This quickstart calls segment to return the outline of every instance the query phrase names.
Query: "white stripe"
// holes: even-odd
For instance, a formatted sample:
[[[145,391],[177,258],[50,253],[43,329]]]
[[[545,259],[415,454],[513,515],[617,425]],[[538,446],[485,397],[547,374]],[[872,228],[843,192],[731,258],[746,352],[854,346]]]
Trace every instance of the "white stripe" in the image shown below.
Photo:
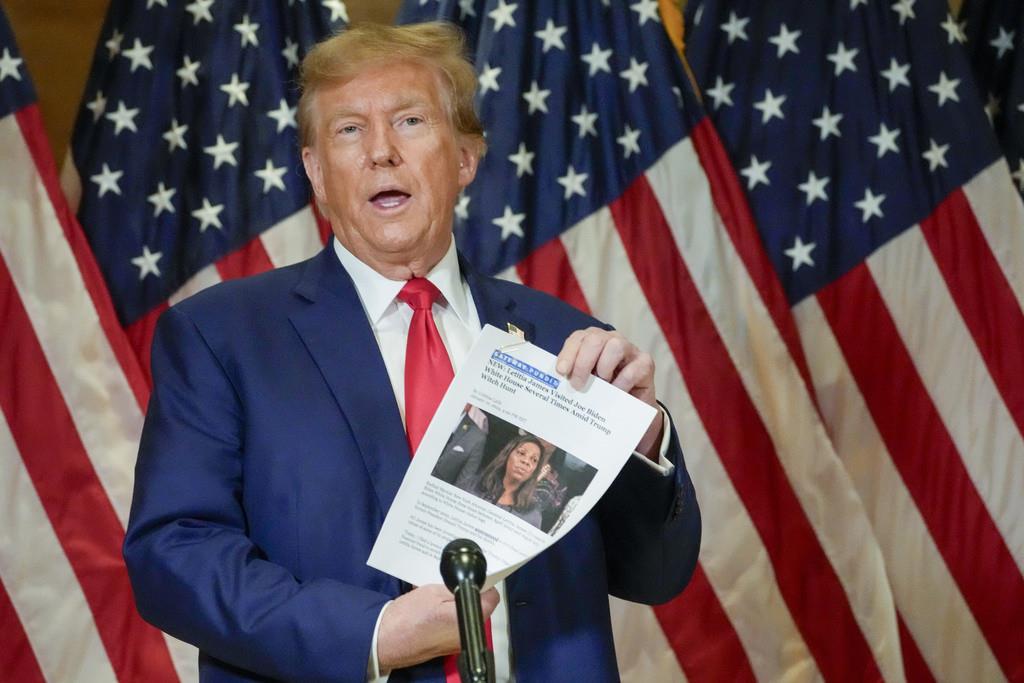
[[[797,673],[817,672],[814,661],[795,625],[777,585],[768,554],[705,431],[671,351],[635,277],[609,212],[605,207],[563,234],[562,240],[576,276],[592,310],[655,358],[658,395],[675,421],[702,512],[704,542],[700,554],[701,564],[749,657],[755,674],[762,680],[785,680]]]
[[[892,240],[869,257],[867,264],[915,366],[971,478],[999,531],[1004,538],[1019,570],[1024,568],[1024,442],[952,298],[920,230],[915,227]]]
[[[280,267],[292,264],[313,256],[323,248],[318,228],[311,207],[306,206],[262,233],[260,238],[272,264],[276,267]]]
[[[5,150],[4,167],[25,172],[8,172],[0,186],[0,248],[64,399],[95,470],[123,526],[126,522],[132,491],[133,474],[143,414],[104,333],[74,257],[40,178],[34,172],[34,162],[13,116],[0,120],[0,149]]]
[[[210,264],[196,273],[180,288],[169,297],[168,304],[173,305],[199,292],[206,288],[223,281],[215,265]]]
[[[1000,681],[1004,676],[916,506],[893,463],[845,361],[841,351],[816,298],[810,296],[793,309],[817,393],[818,403],[835,445],[864,503],[886,560],[889,577],[897,607],[931,671],[939,681]]]
[[[713,207],[708,181],[689,138],[669,150],[646,174],[672,230],[676,244],[738,372],[747,393],[761,417],[796,496],[844,588],[853,613],[886,681],[903,680],[904,675],[893,599],[886,580],[884,562],[863,506],[819,419],[813,400],[741,259]]]
[[[1024,308],[1024,228],[1024,205],[1012,182],[1005,158],[1000,159],[967,183],[962,189],[996,260],[1004,273],[1019,304]]]
[[[497,274],[498,278],[512,282],[522,284],[522,281],[517,272],[514,266],[513,266]]]
[[[117,681],[96,627],[89,606],[39,499],[14,441],[4,414],[0,412],[0,519],[0,575],[46,679],[52,681]],[[11,647],[6,641],[2,647]]]
[[[683,683],[687,680],[671,647],[651,607],[621,600],[611,597],[609,601],[619,672],[623,683],[650,683],[654,681],[668,681]]]
[[[178,676],[180,683],[198,683],[199,678],[198,663],[199,650],[194,646],[179,640],[165,633],[161,633],[169,651],[173,666]]]

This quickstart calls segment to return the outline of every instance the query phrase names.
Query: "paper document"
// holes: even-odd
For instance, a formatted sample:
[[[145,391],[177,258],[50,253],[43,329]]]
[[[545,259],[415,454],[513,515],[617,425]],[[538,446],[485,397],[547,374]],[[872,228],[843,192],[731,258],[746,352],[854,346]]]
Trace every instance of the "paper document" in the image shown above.
[[[655,416],[656,409],[593,376],[579,392],[555,371],[556,356],[488,324],[452,382],[421,441],[369,557],[367,564],[415,586],[441,582],[439,559],[444,545],[457,538],[467,538],[478,543],[488,561],[488,588],[562,537],[595,505],[614,480]]]

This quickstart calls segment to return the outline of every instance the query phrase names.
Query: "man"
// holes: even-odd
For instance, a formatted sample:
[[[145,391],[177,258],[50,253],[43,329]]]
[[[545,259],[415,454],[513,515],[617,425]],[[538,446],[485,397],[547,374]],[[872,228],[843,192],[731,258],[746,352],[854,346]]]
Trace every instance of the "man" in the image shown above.
[[[152,358],[155,385],[142,440],[125,554],[140,611],[152,624],[199,646],[202,680],[360,680],[390,671],[390,680],[443,680],[442,657],[459,649],[452,596],[440,585],[410,588],[364,564],[408,464],[411,449],[428,418],[410,380],[427,364],[458,368],[483,323],[520,328],[532,342],[559,354],[557,369],[579,386],[592,372],[655,405],[654,366],[649,356],[587,316],[539,292],[481,276],[458,259],[450,232],[457,194],[473,180],[485,143],[472,106],[475,77],[456,30],[435,23],[416,26],[354,28],[321,44],[304,61],[299,113],[304,163],[319,205],[332,225],[334,241],[307,262],[212,288],[168,310],[157,327]],[[660,411],[629,462],[596,509],[561,541],[507,579],[502,608],[494,591],[484,594],[484,611],[493,615],[499,674],[522,682],[555,680],[571,672],[588,681],[617,680],[606,593],[650,603],[669,600],[683,588],[694,566],[699,544],[699,514],[672,425]],[[415,312],[405,304],[408,287],[439,289],[440,298]],[[418,356],[412,341],[425,327],[443,342],[440,355]]]
[[[483,457],[488,435],[488,417],[479,407],[467,404],[454,431],[446,443],[432,471],[433,476],[465,490],[470,490],[475,483]]]

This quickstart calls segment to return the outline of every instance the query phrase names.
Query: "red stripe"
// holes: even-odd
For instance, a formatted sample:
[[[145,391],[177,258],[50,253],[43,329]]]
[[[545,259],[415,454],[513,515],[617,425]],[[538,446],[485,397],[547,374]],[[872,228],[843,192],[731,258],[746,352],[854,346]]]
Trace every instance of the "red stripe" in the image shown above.
[[[3,645],[0,649],[0,675],[5,680],[21,683],[44,683],[45,679],[34,652],[4,585],[0,581],[0,631],[3,635]]]
[[[320,212],[315,199],[311,201],[313,213],[322,242],[325,246],[332,233],[332,229],[328,220]]]
[[[732,242],[800,373],[813,400],[815,396],[809,370],[792,313],[781,284],[764,248],[746,197],[726,150],[708,117],[691,130],[691,139],[700,162],[709,180],[712,199]]]
[[[703,571],[702,567],[698,565],[684,593],[668,603],[654,607],[654,611],[679,662],[688,679],[694,681],[730,681],[739,682],[756,680],[746,652]]]
[[[34,161],[37,172],[45,188],[75,259],[105,335],[141,409],[145,410],[149,395],[149,384],[128,341],[124,335],[104,280],[80,225],[68,206],[62,190],[37,105],[33,104],[17,112],[15,116]]]
[[[151,364],[150,363],[152,341],[158,317],[170,306],[165,302],[160,304],[132,324],[125,328],[125,332],[130,344],[136,355],[143,370],[144,376],[148,386],[152,386]]]
[[[903,659],[905,676],[907,683],[935,683],[935,679],[908,629],[902,616],[897,615],[898,623],[898,629]]]
[[[564,246],[560,239],[553,239],[534,251],[516,265],[516,271],[521,281],[527,286],[550,294],[589,314],[591,312],[582,289],[576,277]]]
[[[994,255],[962,191],[958,190],[951,194],[920,226],[951,294],[1004,401],[1020,432],[1024,433],[1024,343],[1024,313]]]
[[[215,265],[222,279],[227,280],[257,274],[272,269],[273,265],[260,238],[256,237],[237,249],[218,260]]]
[[[108,656],[120,681],[176,681],[177,677],[166,645],[159,631],[144,623],[136,612],[126,569],[121,558],[123,529],[94,470],[12,280],[5,260],[0,256],[0,319],[5,320],[4,333],[0,335],[0,404],[26,468],[89,605]]]
[[[774,450],[773,443],[736,370],[673,239],[656,198],[645,177],[641,175],[610,208],[634,270],[686,382],[695,407],[771,558],[779,588],[825,680],[879,680],[881,675],[836,574],[805,515]]]
[[[1021,639],[1024,629],[1024,579],[972,482],[950,436],[930,398],[866,264],[862,264],[816,295],[886,446],[961,591],[1008,679],[1024,681],[1024,648]]]

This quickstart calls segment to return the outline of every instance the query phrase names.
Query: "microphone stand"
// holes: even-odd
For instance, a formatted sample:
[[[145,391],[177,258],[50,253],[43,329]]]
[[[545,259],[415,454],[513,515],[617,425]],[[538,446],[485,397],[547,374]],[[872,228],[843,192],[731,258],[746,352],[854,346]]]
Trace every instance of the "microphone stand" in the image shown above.
[[[458,658],[459,673],[462,683],[494,683],[494,667],[493,654],[487,646],[479,592],[486,578],[486,560],[477,543],[467,539],[456,539],[448,544],[441,553],[440,570],[445,584],[455,597],[461,645],[462,650]]]

